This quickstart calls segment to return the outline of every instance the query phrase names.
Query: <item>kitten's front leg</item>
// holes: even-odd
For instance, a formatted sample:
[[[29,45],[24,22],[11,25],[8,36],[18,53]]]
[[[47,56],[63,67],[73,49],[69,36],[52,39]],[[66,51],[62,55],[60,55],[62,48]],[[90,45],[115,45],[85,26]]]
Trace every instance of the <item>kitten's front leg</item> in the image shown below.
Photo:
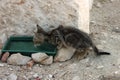
[[[63,46],[62,42],[61,44],[60,42],[57,46],[57,48],[58,50],[62,48]]]

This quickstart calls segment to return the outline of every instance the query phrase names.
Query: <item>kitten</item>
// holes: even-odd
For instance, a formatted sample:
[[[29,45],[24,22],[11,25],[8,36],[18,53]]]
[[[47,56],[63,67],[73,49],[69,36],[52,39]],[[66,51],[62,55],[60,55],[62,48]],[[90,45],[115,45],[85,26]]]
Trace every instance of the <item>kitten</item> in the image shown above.
[[[88,35],[88,34],[76,28],[68,26],[64,27],[61,25],[59,27],[51,31],[49,34],[50,37],[49,37],[52,44],[56,44],[58,46],[63,47],[67,47],[65,48],[69,47],[67,46],[72,47],[76,49],[76,51],[81,52],[87,52],[87,49],[88,51],[91,46],[96,54],[97,55],[108,55],[111,53],[105,52],[99,52],[98,48],[97,48],[91,39]]]
[[[37,32],[34,33],[33,40],[35,46],[39,46],[40,44],[44,43],[44,41],[48,40],[48,33],[43,30],[38,24],[37,27]]]

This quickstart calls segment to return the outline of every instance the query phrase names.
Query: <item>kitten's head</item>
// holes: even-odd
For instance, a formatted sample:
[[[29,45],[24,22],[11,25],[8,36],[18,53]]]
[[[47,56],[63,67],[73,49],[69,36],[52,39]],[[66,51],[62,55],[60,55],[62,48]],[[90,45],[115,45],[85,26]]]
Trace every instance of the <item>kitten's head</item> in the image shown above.
[[[60,36],[62,35],[59,35],[57,31],[61,31],[63,28],[63,26],[61,25],[59,25],[58,28],[53,29],[49,34],[50,36],[50,43],[54,44],[52,45],[57,45],[61,43],[61,41],[59,37]]]
[[[46,33],[38,24],[37,26],[37,32],[34,33],[33,41],[35,46],[37,46],[43,43],[44,43],[44,42],[48,37],[47,31]]]

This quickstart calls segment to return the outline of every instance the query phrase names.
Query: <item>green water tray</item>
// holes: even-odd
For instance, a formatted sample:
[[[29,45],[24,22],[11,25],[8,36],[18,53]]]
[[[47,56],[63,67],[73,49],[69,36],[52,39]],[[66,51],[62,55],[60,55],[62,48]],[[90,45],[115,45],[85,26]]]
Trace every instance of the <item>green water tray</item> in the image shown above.
[[[13,36],[9,38],[6,43],[3,47],[2,49],[2,53],[8,52],[11,53],[21,53],[23,55],[27,56],[31,56],[32,53],[42,52],[47,54],[50,55],[54,56],[55,55],[57,51],[56,46],[53,45],[46,42],[45,42],[39,46],[37,47],[34,46],[33,41],[33,37],[31,36]]]

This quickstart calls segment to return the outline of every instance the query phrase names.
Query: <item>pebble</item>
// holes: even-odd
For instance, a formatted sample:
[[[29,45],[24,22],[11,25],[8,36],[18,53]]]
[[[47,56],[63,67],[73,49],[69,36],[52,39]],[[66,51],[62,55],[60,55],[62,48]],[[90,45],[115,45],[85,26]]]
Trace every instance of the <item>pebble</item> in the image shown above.
[[[38,73],[36,73],[32,76],[35,78],[39,77]]]
[[[8,76],[8,80],[17,80],[17,75],[13,73]]]
[[[53,56],[49,56],[48,58],[42,61],[41,60],[41,64],[43,64],[48,65],[53,63]]]
[[[11,53],[7,52],[3,54],[1,60],[3,62],[7,62],[7,60],[10,54]]]
[[[53,63],[53,56],[48,56],[47,54],[43,53],[36,53],[32,54],[32,59],[36,62],[40,63],[41,64],[48,65]]]
[[[103,49],[104,48],[103,45],[97,45],[98,49]]]
[[[120,72],[120,71],[115,71],[114,74],[119,74]]]
[[[8,69],[11,71],[13,71],[13,69],[11,68]]]
[[[20,53],[16,53],[18,54],[13,54],[8,58],[7,62],[8,64],[17,65],[26,65],[29,60],[30,62],[31,58],[30,57],[21,55]]]
[[[101,8],[102,6],[102,4],[98,2],[96,5],[97,8]]]
[[[48,74],[49,78],[53,78],[53,75],[49,74],[49,76]]]
[[[91,24],[96,24],[96,21],[90,21]]]
[[[32,54],[32,59],[36,62],[41,63],[42,60],[43,62],[43,60],[48,58],[49,56],[47,54],[43,53],[36,53]]]
[[[116,0],[110,0],[112,2]]]
[[[72,80],[81,80],[79,76],[75,76],[75,78],[74,76]]]
[[[117,65],[120,65],[120,59],[117,60]]]
[[[2,33],[1,37],[0,37],[2,42],[0,43],[5,43],[7,39],[7,37],[8,37],[6,33]]]
[[[98,66],[97,69],[101,69],[105,67],[101,65],[102,66]]]
[[[31,59],[28,63],[27,61],[27,67],[31,68],[32,66],[33,68],[34,63],[33,59],[32,61]]]
[[[117,67],[120,69],[120,66]]]
[[[0,67],[4,67],[4,64],[0,63]]]

